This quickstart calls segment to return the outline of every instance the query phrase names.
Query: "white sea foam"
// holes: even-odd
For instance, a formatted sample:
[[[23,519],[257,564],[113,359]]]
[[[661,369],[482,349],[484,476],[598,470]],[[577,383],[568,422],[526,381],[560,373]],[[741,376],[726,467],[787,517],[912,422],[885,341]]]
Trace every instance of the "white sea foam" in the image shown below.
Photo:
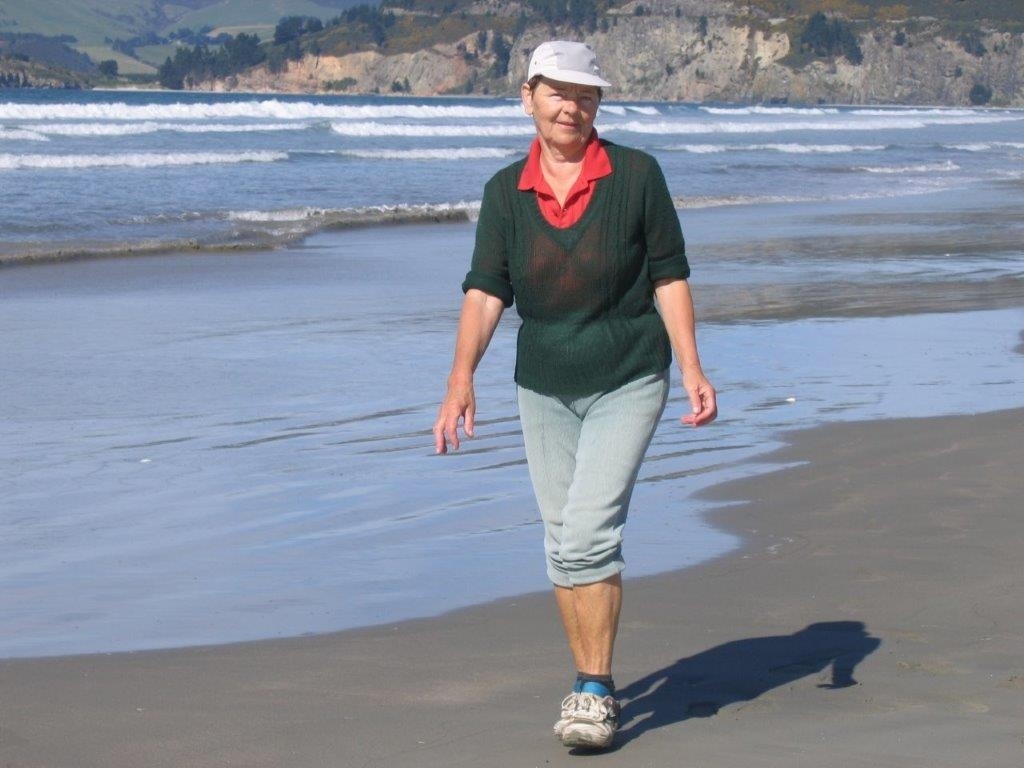
[[[305,224],[310,230],[334,223],[380,223],[418,219],[424,217],[457,214],[473,217],[479,210],[481,201],[461,201],[456,203],[383,205],[354,208],[340,208],[336,209],[308,207],[276,210],[246,210],[230,211],[225,215],[229,220],[257,224]]]
[[[939,182],[919,181],[915,184],[906,184],[894,189],[889,188],[843,194],[827,194],[822,196],[762,195],[702,196],[674,197],[673,201],[676,209],[692,209],[742,205],[763,205],[812,202],[817,201],[832,201],[837,202],[863,200],[892,199],[932,194],[947,188]]]
[[[821,145],[793,143],[777,143],[775,144],[740,144],[736,145],[722,144],[693,144],[671,145],[663,149],[670,151],[681,151],[696,154],[711,154],[729,152],[758,152],[771,151],[789,154],[843,154],[859,152],[870,152],[881,151],[885,149],[885,145],[858,145],[836,144]]]
[[[990,113],[979,110],[948,108],[857,108],[849,110],[849,114],[864,116],[924,116],[928,117],[935,116],[946,117],[950,116],[963,117],[983,116]]]
[[[728,145],[720,144],[687,144],[683,145],[673,145],[665,147],[665,151],[679,151],[688,152],[692,154],[716,154],[731,151],[733,148]]]
[[[721,196],[704,195],[702,196],[674,197],[673,202],[676,208],[681,210],[711,208],[740,205],[756,205],[801,202],[812,198],[806,198],[787,196],[759,196],[743,195]]]
[[[337,154],[365,159],[408,161],[424,160],[429,161],[457,161],[479,159],[499,159],[522,154],[521,150],[490,147],[474,148],[395,150],[342,150]]]
[[[327,209],[307,208],[287,209],[272,211],[249,210],[245,211],[228,211],[227,216],[228,220],[251,222],[283,222],[300,221],[318,217],[325,215]]]
[[[146,121],[137,123],[129,122],[53,123],[33,127],[33,130],[42,134],[80,137],[99,136],[121,136],[146,134],[166,131],[188,133],[215,133],[292,131],[305,130],[311,127],[309,123],[210,123],[182,123]]]
[[[612,104],[602,103],[599,111],[603,114],[614,115],[620,117],[624,117],[630,114],[634,114],[650,116],[657,116],[661,114],[658,108],[654,106],[640,105],[632,105]]]
[[[155,104],[129,104],[122,102],[82,104],[75,103],[37,104],[0,103],[0,120],[157,120],[248,119],[339,120],[368,120],[396,118],[435,119],[472,119],[522,116],[522,107],[513,104],[497,106],[391,104],[361,105],[343,105],[273,99],[255,101]]]
[[[38,141],[49,141],[48,137],[36,131],[18,128],[0,128],[0,140]]]
[[[626,109],[630,112],[643,115],[654,116],[660,115],[661,113],[657,107],[649,106],[627,105]]]
[[[872,124],[853,121],[772,121],[744,122],[695,120],[664,121],[647,122],[639,121],[607,122],[601,126],[604,132],[617,131],[649,135],[756,134],[773,133],[789,131],[817,131],[872,130],[898,128],[923,127],[923,123],[916,122],[904,125],[894,125],[892,121],[877,121]]]
[[[930,173],[937,172],[947,172],[960,170],[960,166],[951,161],[936,163],[925,163],[912,165],[896,166],[856,166],[855,170],[878,174]]]
[[[995,149],[1024,149],[1024,143],[1016,142],[973,142],[975,143],[953,144],[943,145],[943,149],[949,149],[970,152],[984,152],[991,151]]]
[[[702,106],[700,110],[713,115],[813,115],[838,114],[839,110],[835,108],[771,106],[716,107]]]
[[[246,163],[269,163],[288,159],[288,153],[269,151],[252,151],[248,152],[234,152],[162,153],[150,152],[111,154],[86,154],[64,155],[32,154],[0,154],[0,170],[37,169],[79,169],[109,167],[149,168],[154,167]]]
[[[1008,115],[996,116],[977,115],[963,116],[949,115],[925,119],[915,117],[852,119],[844,117],[813,120],[753,121],[749,122],[696,120],[692,121],[644,121],[607,122],[601,127],[605,131],[619,131],[646,134],[678,135],[721,134],[754,134],[796,131],[832,132],[841,131],[916,130],[933,125],[963,125],[1024,120],[1024,115],[1017,117]]]
[[[943,145],[944,149],[968,152],[982,152],[991,151],[995,145],[989,142],[976,142],[978,143],[960,144],[951,144]]]
[[[507,137],[533,135],[535,131],[534,125],[524,119],[520,124],[486,124],[482,125],[460,124],[427,124],[360,122],[332,122],[331,130],[339,135],[355,137],[467,137],[471,136],[484,137]]]

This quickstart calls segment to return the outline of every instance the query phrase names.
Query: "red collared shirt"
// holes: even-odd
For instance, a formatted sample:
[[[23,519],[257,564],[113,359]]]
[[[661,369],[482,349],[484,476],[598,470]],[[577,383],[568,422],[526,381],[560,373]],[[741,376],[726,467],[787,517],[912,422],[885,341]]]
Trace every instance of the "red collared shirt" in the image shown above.
[[[536,137],[531,145],[529,154],[518,184],[518,190],[535,192],[539,208],[544,218],[555,228],[568,228],[581,219],[595,191],[595,181],[612,173],[612,166],[607,153],[598,139],[597,131],[593,131],[585,149],[582,168],[576,181],[567,196],[564,205],[560,204],[543,175],[540,164],[540,139]]]

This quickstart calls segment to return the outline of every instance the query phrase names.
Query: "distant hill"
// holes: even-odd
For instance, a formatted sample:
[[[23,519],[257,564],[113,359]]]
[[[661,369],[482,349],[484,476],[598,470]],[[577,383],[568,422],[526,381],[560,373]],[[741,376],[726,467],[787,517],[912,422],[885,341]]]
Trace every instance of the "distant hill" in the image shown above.
[[[4,31],[74,36],[69,44],[95,61],[114,59],[121,74],[144,73],[170,88],[299,92],[446,94],[513,94],[523,80],[530,50],[540,41],[554,37],[585,40],[596,49],[619,98],[784,103],[876,103],[1024,105],[1024,0],[641,0],[384,0],[374,4],[349,0],[178,0],[174,4],[148,0],[0,0],[0,48]]]
[[[169,37],[182,28],[197,31],[207,28],[214,36],[220,31],[236,34],[243,31],[265,37],[271,35],[280,18],[291,15],[313,16],[326,21],[345,9],[358,4],[362,0],[176,0],[172,3],[155,0],[0,0],[0,33],[36,34],[48,37],[74,36],[71,47],[90,56],[94,62],[109,59],[117,60],[122,72],[155,73],[154,65],[173,52],[176,42]],[[126,45],[114,45],[119,40]]]
[[[197,89],[302,92],[514,95],[525,77],[529,53],[541,40],[557,37],[584,40],[597,50],[617,98],[636,99],[806,104],[811,103],[989,105],[1024,106],[1024,3],[1020,0],[907,0],[902,3],[868,0],[383,0],[382,5],[354,7],[323,27],[303,28],[302,34],[275,35],[276,44],[265,43],[258,51],[222,48],[216,55],[203,49],[177,57],[166,83]]]

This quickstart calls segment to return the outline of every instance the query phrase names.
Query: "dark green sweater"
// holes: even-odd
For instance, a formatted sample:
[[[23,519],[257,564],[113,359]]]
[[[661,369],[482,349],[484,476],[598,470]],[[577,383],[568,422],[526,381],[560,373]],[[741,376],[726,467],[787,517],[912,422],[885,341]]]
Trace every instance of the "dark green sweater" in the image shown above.
[[[525,158],[499,171],[485,186],[471,268],[462,286],[464,291],[476,288],[501,299],[508,307],[515,301],[522,323],[518,336],[515,381],[522,387],[545,394],[575,397],[613,390],[640,377],[665,370],[672,360],[669,339],[654,304],[653,285],[656,280],[688,277],[689,271],[679,220],[659,166],[651,155],[603,141],[613,168],[612,174],[596,181],[595,193],[580,221],[565,230],[554,227],[542,217],[534,192],[517,190]]]

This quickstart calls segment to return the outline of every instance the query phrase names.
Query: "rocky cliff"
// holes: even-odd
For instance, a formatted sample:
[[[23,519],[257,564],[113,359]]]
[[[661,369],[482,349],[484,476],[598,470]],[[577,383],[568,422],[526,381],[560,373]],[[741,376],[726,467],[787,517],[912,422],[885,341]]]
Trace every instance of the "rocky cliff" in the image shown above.
[[[965,105],[977,100],[978,86],[993,105],[1024,106],[1024,34],[982,29],[970,47],[951,35],[936,20],[920,19],[878,22],[856,36],[864,59],[855,65],[842,56],[817,60],[796,55],[797,25],[786,19],[742,19],[725,3],[702,0],[643,0],[613,8],[594,31],[582,37],[598,51],[615,98],[695,101],[883,104],[888,103]],[[472,34],[460,41],[393,55],[370,50],[343,56],[307,55],[274,74],[264,65],[229,79],[198,86],[218,90],[272,90],[292,92],[407,92],[415,95],[515,93],[524,79],[529,53],[536,44],[552,37],[581,38],[580,34],[539,24],[526,27],[513,42],[506,77],[494,78],[493,30]]]

